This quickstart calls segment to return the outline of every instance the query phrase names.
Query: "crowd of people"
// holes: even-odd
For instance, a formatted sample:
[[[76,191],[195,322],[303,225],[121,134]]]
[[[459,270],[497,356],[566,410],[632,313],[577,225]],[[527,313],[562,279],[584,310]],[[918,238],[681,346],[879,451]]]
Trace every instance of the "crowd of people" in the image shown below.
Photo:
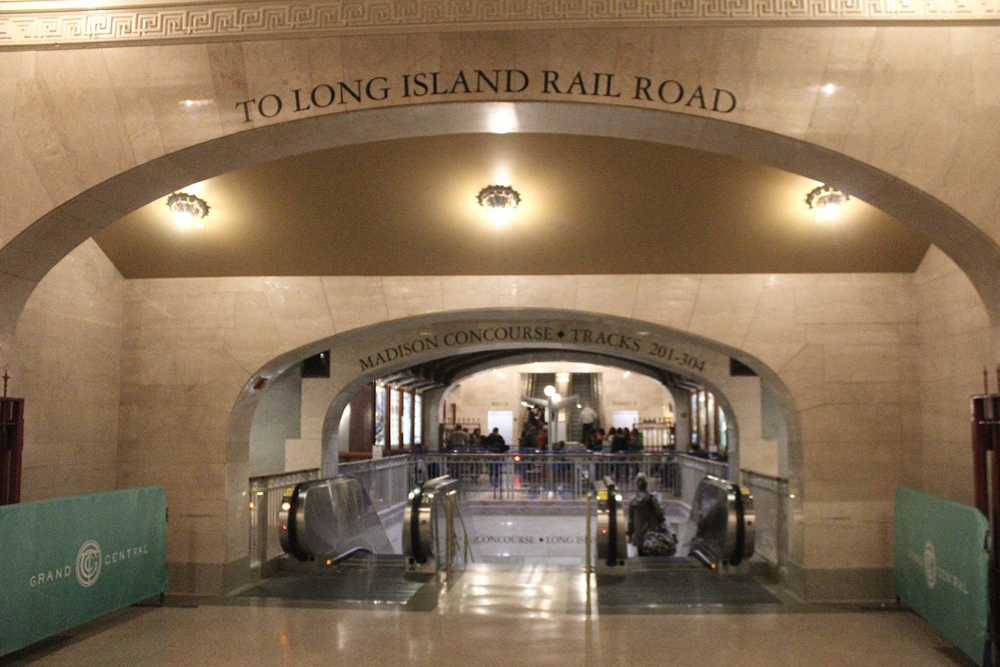
[[[595,452],[626,453],[639,453],[644,451],[643,434],[638,428],[613,427],[608,430],[596,427],[596,414],[588,404],[581,412],[581,417],[589,420],[581,422],[583,426],[582,443],[584,449]],[[496,453],[506,453],[510,448],[495,427],[490,434],[483,436],[479,428],[475,428],[470,432],[467,427],[459,425],[448,436],[444,445],[447,450],[461,452],[466,451]],[[562,440],[552,443],[550,447],[548,426],[544,420],[544,413],[540,408],[532,407],[527,409],[523,427],[517,443],[518,449],[522,451],[561,451],[566,449],[566,443]]]
[[[490,434],[483,436],[480,429],[476,428],[470,433],[466,427],[460,425],[447,436],[446,449],[454,451],[484,451],[490,453],[506,453],[510,448],[506,443],[498,428],[494,428]]]
[[[610,451],[611,453],[640,452],[644,451],[643,434],[636,428],[613,427],[606,432],[603,428],[597,428],[589,440],[585,438],[584,443],[585,447],[592,451]]]

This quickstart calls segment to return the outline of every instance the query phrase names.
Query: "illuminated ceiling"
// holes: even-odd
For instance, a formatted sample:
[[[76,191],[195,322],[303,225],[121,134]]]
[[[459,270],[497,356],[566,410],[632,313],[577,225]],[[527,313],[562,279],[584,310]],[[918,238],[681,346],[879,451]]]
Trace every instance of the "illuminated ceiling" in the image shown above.
[[[106,229],[95,239],[126,278],[268,275],[452,275],[913,272],[930,243],[897,220],[853,198],[838,221],[817,223],[803,201],[815,181],[762,165],[693,150],[644,142],[581,136],[527,134],[479,134],[406,139],[346,146],[230,173],[184,189],[207,200],[212,208],[204,230],[177,230],[162,199],[149,204]],[[476,193],[493,183],[513,185],[523,200],[506,224],[497,224],[476,203]]]

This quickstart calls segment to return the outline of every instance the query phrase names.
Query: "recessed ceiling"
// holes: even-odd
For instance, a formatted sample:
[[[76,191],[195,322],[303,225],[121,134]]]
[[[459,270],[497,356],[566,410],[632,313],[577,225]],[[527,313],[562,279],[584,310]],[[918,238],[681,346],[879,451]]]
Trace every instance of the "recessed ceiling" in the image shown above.
[[[180,230],[173,224],[163,198],[138,210],[102,231],[95,239],[126,278],[268,275],[456,275],[914,272],[930,243],[899,221],[854,198],[837,221],[817,223],[803,200],[816,181],[766,166],[694,150],[645,142],[580,136],[525,134],[478,134],[405,139],[348,146],[290,158],[220,176],[184,189],[205,198],[212,208],[204,230]],[[523,200],[504,225],[494,222],[475,201],[480,188],[496,183],[513,185]]]

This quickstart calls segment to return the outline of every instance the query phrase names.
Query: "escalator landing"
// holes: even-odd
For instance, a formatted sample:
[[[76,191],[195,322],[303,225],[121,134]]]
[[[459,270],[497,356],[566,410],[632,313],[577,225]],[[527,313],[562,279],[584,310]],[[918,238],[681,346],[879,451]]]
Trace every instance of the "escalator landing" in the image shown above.
[[[377,605],[403,606],[409,603],[431,577],[406,574],[404,561],[401,556],[366,555],[353,557],[329,569],[323,569],[307,572],[282,572],[241,592],[239,598],[272,598],[284,600],[343,604],[367,607]]]
[[[620,576],[597,577],[597,606],[601,613],[632,613],[688,607],[696,608],[715,607],[737,608],[760,605],[779,605],[783,602],[755,578],[745,574],[722,574],[705,568],[689,558],[645,558],[629,560],[627,572]]]
[[[610,615],[629,614],[670,614],[714,610],[719,612],[774,611],[784,606],[782,601],[752,576],[739,574],[721,575],[685,558],[631,560],[624,575],[594,577],[589,595],[585,576],[579,567],[543,565],[511,565],[475,564],[456,572],[450,583],[445,584],[435,575],[407,575],[401,556],[355,556],[332,568],[306,572],[283,572],[239,593],[238,599],[248,602],[264,600],[286,606],[320,606],[330,608],[396,608],[403,611],[474,610],[479,614],[538,615],[594,613]]]

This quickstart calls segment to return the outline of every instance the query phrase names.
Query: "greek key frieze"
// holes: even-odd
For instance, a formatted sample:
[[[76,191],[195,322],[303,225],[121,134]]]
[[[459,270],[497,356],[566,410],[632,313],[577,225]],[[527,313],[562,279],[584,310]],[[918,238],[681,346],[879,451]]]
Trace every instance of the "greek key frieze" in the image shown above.
[[[231,3],[115,8],[104,10],[61,10],[32,13],[0,10],[0,48],[28,48],[115,43],[227,39],[298,35],[348,35],[363,31],[507,29],[533,27],[623,26],[650,27],[698,22],[738,23],[858,21],[879,23],[887,21],[997,20],[1000,16],[1000,0],[400,0],[331,0],[324,2],[291,2]]]

